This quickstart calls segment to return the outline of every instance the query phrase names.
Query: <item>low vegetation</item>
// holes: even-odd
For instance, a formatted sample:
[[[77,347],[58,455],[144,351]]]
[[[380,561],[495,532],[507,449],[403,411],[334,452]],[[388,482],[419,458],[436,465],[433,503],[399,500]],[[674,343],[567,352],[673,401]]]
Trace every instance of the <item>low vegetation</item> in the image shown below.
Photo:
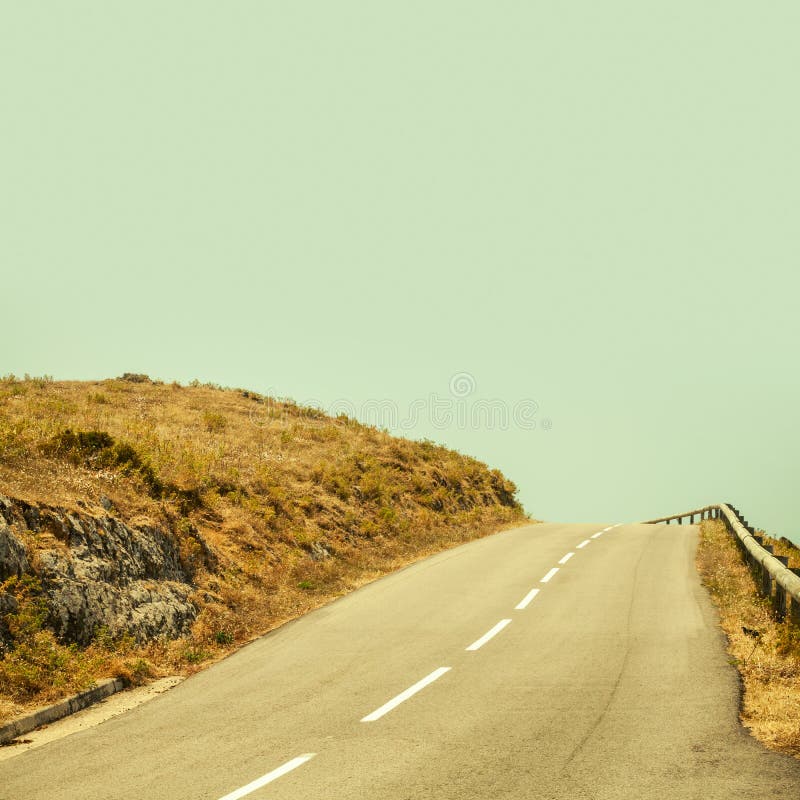
[[[758,594],[749,568],[745,565],[736,542],[719,520],[707,520],[702,523],[697,560],[700,573],[720,611],[722,627],[727,635],[730,653],[742,677],[744,691],[741,712],[742,723],[760,740],[770,747],[800,758],[800,630],[788,620],[777,621],[769,602]],[[800,551],[787,539],[775,539],[765,536],[765,543],[773,545],[775,554],[789,556],[791,566],[800,566]]]
[[[89,685],[100,676],[118,675],[135,684],[163,674],[194,671],[245,641],[415,559],[526,520],[513,483],[476,460],[434,444],[401,439],[343,416],[331,419],[319,410],[249,392],[210,385],[153,382],[144,374],[125,374],[119,379],[94,382],[57,382],[49,378],[0,378],[0,494],[28,503],[88,515],[111,514],[131,526],[153,525],[170,532],[194,591],[192,601],[200,611],[188,637],[139,643],[125,633],[97,630],[89,647],[58,639],[51,628],[35,576],[9,576],[0,586],[0,616],[11,644],[0,659],[0,720]],[[47,531],[26,535],[25,546],[33,566],[40,551],[67,546]]]

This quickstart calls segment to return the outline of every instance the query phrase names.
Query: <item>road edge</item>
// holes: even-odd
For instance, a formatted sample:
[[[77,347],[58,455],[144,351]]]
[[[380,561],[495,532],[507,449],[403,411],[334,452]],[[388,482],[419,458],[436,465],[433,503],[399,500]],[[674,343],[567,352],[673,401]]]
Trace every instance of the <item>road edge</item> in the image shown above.
[[[126,685],[120,678],[109,678],[97,682],[93,687],[0,726],[0,746],[7,745],[15,739],[43,725],[49,724],[86,708],[103,699],[124,689]]]
[[[0,747],[8,745],[17,738],[41,726],[55,722],[80,711],[109,696],[125,689],[127,685],[119,678],[109,678],[97,682],[94,687],[8,722],[0,726]],[[386,573],[376,576],[340,595],[328,598],[318,606],[310,608],[298,615],[280,621],[273,627],[257,635],[202,665],[200,669],[182,677],[187,678],[198,672],[202,672],[246,647],[305,617],[310,613],[351,595],[370,584],[398,573],[424,560],[440,555],[458,547],[518,528],[542,524],[546,522],[535,518],[526,518],[506,523],[491,533],[450,547],[420,556]],[[144,684],[149,685],[156,681],[151,681]]]

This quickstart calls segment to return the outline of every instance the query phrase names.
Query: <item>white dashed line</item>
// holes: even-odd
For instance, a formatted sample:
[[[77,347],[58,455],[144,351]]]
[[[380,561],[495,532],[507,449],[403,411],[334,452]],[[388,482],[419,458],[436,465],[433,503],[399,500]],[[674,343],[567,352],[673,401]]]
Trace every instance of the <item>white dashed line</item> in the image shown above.
[[[313,758],[316,754],[312,753],[308,753],[295,758],[281,766],[248,784],[224,796],[219,800],[237,800],[259,789],[300,766]]]
[[[575,553],[573,552],[569,552],[560,559],[558,563],[562,565],[566,563],[569,559],[575,555]]]
[[[594,534],[590,537],[591,539],[595,539],[602,535],[606,531],[600,531]]]
[[[540,583],[545,583],[549,582],[552,577],[559,571],[559,568],[554,567],[541,579]]]
[[[451,667],[440,667],[380,707],[370,714],[361,719],[362,722],[371,722],[380,718],[449,671]]]
[[[581,549],[590,544],[590,539],[586,539],[576,546],[576,549]]]
[[[539,593],[540,589],[534,588],[523,598],[517,606],[515,606],[515,610],[524,610],[536,596]]]
[[[512,619],[503,619],[494,626],[485,634],[465,649],[468,651],[476,651],[482,647],[486,643],[495,636],[509,624],[511,623]]]

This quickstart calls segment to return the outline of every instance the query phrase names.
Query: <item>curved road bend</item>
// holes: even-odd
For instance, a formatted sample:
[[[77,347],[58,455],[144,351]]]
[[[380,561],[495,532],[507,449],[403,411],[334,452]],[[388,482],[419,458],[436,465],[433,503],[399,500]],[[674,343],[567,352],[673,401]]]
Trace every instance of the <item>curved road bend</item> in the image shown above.
[[[511,530],[438,555],[374,583],[276,631],[152,701],[100,725],[0,762],[0,800],[222,800],[293,800],[549,798],[660,798],[744,799],[788,796],[800,789],[800,762],[765,750],[741,728],[737,716],[739,681],[728,659],[712,606],[693,567],[697,528],[689,526],[543,524]]]

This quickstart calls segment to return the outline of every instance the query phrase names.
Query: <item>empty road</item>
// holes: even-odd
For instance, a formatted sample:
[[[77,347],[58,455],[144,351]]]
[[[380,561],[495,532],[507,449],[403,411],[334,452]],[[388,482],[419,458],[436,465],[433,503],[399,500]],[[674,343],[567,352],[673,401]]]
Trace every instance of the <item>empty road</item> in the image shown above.
[[[788,797],[800,788],[800,762],[765,750],[738,723],[738,677],[728,659],[712,606],[694,568],[696,526],[541,524],[515,529],[442,553],[376,582],[270,634],[150,702],[102,724],[0,762],[0,800],[223,800],[285,800],[567,798],[700,798],[704,799]]]

